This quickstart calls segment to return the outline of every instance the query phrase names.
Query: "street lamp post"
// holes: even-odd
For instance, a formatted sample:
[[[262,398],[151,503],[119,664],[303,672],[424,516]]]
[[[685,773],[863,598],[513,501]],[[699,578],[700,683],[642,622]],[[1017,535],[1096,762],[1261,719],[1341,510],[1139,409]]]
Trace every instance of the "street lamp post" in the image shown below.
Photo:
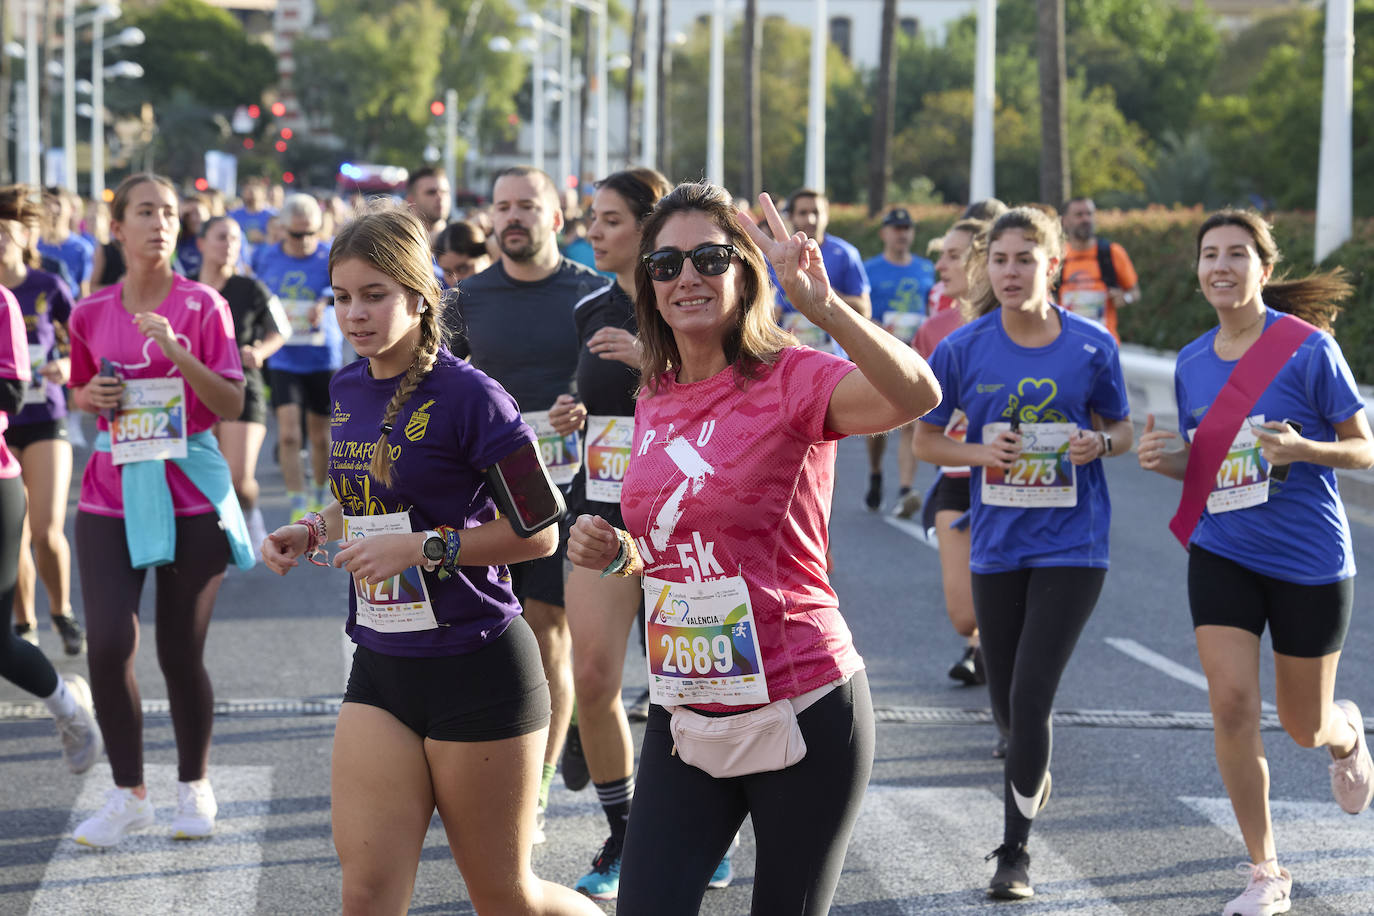
[[[807,130],[805,179],[807,186],[821,193],[825,193],[826,75],[826,58],[829,42],[827,5],[825,0],[814,0],[814,16],[811,51],[808,119]]]
[[[42,181],[40,163],[41,142],[39,136],[39,57],[37,41],[38,25],[38,0],[29,0],[25,9],[25,145],[22,160],[25,172],[20,182],[33,185],[40,185]]]
[[[969,201],[978,201],[994,196],[994,111],[995,89],[995,32],[996,0],[978,0],[977,13],[971,163]]]
[[[709,73],[706,175],[708,182],[724,187],[724,86],[724,27],[725,7],[724,0],[714,0],[710,21]]]

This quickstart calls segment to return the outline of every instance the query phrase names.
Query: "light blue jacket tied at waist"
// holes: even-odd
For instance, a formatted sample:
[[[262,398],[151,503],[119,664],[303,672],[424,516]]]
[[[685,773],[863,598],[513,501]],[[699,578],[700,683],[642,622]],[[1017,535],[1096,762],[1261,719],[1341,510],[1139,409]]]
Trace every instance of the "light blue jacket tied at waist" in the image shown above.
[[[169,564],[175,558],[176,520],[171,493],[166,478],[165,458],[128,463],[120,467],[125,533],[133,568],[141,569]],[[195,486],[213,505],[228,539],[235,565],[245,571],[254,565],[255,553],[250,542],[245,520],[233,486],[229,468],[211,431],[206,430],[187,437],[187,457],[171,459]],[[95,451],[111,452],[109,431],[100,431],[96,440]]]

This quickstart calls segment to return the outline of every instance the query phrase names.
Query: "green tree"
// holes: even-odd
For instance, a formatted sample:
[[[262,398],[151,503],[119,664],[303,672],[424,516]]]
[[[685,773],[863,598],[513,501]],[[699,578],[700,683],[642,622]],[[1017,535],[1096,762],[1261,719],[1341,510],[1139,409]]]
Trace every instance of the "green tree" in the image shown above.
[[[157,106],[179,92],[208,108],[220,111],[232,110],[236,106],[260,101],[265,90],[277,83],[276,58],[266,46],[250,38],[230,13],[199,0],[167,0],[156,5],[130,12],[124,21],[141,29],[147,37],[144,44],[129,51],[126,56],[143,66],[144,76],[135,86],[112,89],[111,102],[118,105],[118,99],[135,94],[139,100],[152,101]]]

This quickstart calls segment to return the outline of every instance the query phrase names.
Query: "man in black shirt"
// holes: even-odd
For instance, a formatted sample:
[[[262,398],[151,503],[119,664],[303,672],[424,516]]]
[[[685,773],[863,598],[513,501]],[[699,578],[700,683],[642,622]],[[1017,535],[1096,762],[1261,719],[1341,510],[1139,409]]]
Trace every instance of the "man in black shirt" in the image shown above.
[[[495,179],[492,195],[493,228],[502,254],[492,267],[459,283],[459,294],[445,316],[450,349],[496,380],[514,397],[527,421],[544,438],[540,426],[562,435],[580,427],[586,412],[567,392],[575,391],[575,377],[581,344],[573,314],[579,305],[604,294],[610,280],[560,255],[557,242],[564,221],[553,179],[537,168],[522,166],[502,170]],[[513,586],[539,642],[551,698],[552,711],[540,797],[540,829],[536,836],[542,839],[542,814],[570,720],[573,703],[571,645],[563,599],[566,532],[554,557],[517,564],[511,568]],[[550,467],[556,483],[564,484],[572,479],[567,467]]]

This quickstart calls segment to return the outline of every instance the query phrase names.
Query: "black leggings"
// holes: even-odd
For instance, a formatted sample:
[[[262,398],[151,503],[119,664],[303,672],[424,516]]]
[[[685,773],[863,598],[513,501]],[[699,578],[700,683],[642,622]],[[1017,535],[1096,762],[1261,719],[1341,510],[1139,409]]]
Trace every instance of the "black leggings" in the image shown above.
[[[78,511],[75,526],[77,556],[86,613],[89,665],[96,711],[117,787],[134,787],[143,784],[143,759],[141,698],[134,671],[134,660],[139,641],[138,608],[146,570],[133,570],[125,536],[123,519]],[[178,780],[191,781],[205,777],[213,722],[213,688],[203,662],[204,645],[216,597],[230,557],[228,541],[214,512],[176,519],[176,543],[173,563],[156,568],[155,630],[158,661],[165,678],[178,756]]]
[[[718,780],[674,756],[668,713],[656,704],[650,708],[624,850],[617,912],[623,916],[692,916],[699,911],[708,880],[730,846],[746,815],[751,815],[757,840],[757,856],[751,912],[763,916],[820,916],[827,913],[841,873],[847,846],[871,772],[875,741],[873,709],[866,675],[862,671],[797,716],[808,750],[803,760],[784,770]]]
[[[50,697],[57,688],[57,673],[42,651],[16,635],[11,624],[12,605],[16,586],[20,544],[26,508],[24,484],[20,476],[0,480],[0,675],[22,689],[42,698]]]
[[[1017,790],[1025,797],[1035,797],[1049,768],[1052,747],[1051,710],[1059,682],[1082,631],[1095,606],[1107,570],[1085,567],[1045,567],[972,575],[972,592],[993,715],[1001,732],[1008,739],[1004,774],[1004,842],[1014,845],[1027,841],[1032,821],[1021,812],[1012,793]]]

